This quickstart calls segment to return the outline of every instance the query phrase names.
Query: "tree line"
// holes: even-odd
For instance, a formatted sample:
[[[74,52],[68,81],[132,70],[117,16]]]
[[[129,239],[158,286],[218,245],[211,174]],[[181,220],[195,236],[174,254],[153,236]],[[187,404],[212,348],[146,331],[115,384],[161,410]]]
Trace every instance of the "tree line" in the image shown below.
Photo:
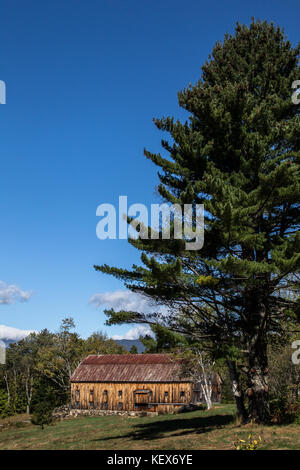
[[[22,340],[8,345],[5,364],[0,366],[0,418],[20,413],[31,413],[38,421],[46,413],[50,420],[52,409],[70,403],[70,386],[69,379],[80,362],[90,354],[119,354],[138,353],[134,345],[129,352],[103,332],[94,332],[85,340],[75,331],[75,325],[72,318],[64,318],[61,323],[59,330],[55,333],[45,329],[38,333],[33,333]],[[151,325],[151,333],[139,338],[145,349],[146,354],[166,353],[181,363],[182,376],[191,378],[200,387],[208,409],[212,406],[212,384],[214,373],[218,374],[221,380],[222,403],[233,403],[236,398],[235,382],[229,372],[227,356],[216,356],[210,351],[205,350],[189,336],[179,334],[159,324]],[[278,342],[269,347],[268,356],[270,367],[269,383],[270,387],[271,414],[275,420],[282,422],[299,416],[300,384],[300,366],[290,364],[292,351],[290,343]],[[247,384],[237,369],[235,372],[240,390]],[[295,339],[300,337],[295,335]]]
[[[4,417],[18,413],[31,413],[39,403],[47,403],[53,408],[69,403],[70,387],[69,379],[80,362],[89,354],[118,354],[126,353],[125,349],[112,339],[102,332],[95,332],[86,339],[81,338],[79,334],[74,331],[75,325],[72,318],[64,318],[57,333],[45,329],[38,333],[33,333],[22,340],[9,345],[6,352],[6,364],[0,365],[0,416]]]

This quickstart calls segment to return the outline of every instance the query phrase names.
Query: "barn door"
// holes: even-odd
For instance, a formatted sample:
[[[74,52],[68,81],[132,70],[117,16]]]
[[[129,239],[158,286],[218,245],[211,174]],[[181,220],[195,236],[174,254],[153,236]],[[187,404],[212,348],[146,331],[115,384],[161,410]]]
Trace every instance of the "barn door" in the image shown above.
[[[136,390],[133,392],[134,402],[134,406],[137,407],[143,407],[147,406],[151,403],[152,393],[150,390]]]

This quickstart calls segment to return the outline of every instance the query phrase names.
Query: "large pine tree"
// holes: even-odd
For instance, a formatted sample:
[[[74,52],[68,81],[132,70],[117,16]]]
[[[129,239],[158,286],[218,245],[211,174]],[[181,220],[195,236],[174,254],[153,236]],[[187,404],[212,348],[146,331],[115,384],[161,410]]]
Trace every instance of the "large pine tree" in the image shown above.
[[[300,134],[299,105],[292,103],[292,83],[300,78],[299,59],[299,46],[293,48],[281,29],[272,24],[252,20],[250,27],[237,24],[234,35],[226,35],[223,42],[218,42],[203,67],[201,79],[195,86],[190,86],[178,94],[179,105],[190,113],[189,121],[182,123],[170,117],[154,120],[157,128],[169,133],[170,141],[162,140],[162,147],[168,154],[167,158],[145,150],[145,155],[159,167],[159,192],[165,201],[172,204],[205,204],[205,241],[202,250],[187,251],[183,240],[130,240],[132,244],[142,252],[142,264],[129,270],[105,266],[94,266],[98,270],[124,280],[127,287],[169,307],[169,312],[165,310],[154,313],[107,311],[108,323],[159,323],[169,328],[189,335],[219,350],[228,357],[238,351],[244,357],[243,371],[247,374],[249,411],[252,417],[264,423],[269,418],[267,344],[274,337],[279,338],[300,316],[297,297],[284,295],[288,291],[299,289],[300,247],[300,196],[299,170],[300,154]]]

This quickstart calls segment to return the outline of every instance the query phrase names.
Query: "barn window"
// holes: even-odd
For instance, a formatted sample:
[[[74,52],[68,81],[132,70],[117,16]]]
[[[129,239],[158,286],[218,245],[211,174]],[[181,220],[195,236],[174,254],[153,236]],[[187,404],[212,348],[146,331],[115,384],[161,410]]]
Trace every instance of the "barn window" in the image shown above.
[[[168,398],[169,394],[169,392],[167,391],[165,391],[165,398]]]
[[[90,389],[90,393],[89,402],[90,408],[94,408],[94,390],[92,389]]]
[[[119,402],[118,405],[118,409],[121,410],[123,409],[123,402]]]
[[[102,408],[107,410],[108,408],[108,403],[107,402],[103,402],[102,404]]]
[[[185,397],[185,391],[181,391],[180,394],[181,397]]]
[[[103,393],[105,397],[106,396],[108,395],[108,391],[106,390],[105,389]]]
[[[77,388],[76,392],[75,396],[76,394],[76,401],[79,401],[80,397],[80,392]]]
[[[122,390],[119,390],[118,395],[120,397],[122,397]]]

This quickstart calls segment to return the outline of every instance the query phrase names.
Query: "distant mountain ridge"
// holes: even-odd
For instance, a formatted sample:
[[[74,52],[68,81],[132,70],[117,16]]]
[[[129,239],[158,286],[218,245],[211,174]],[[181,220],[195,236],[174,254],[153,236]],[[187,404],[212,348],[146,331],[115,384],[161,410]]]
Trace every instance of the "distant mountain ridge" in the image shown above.
[[[115,340],[117,343],[121,345],[129,352],[132,346],[136,346],[138,351],[138,353],[142,353],[145,351],[145,347],[138,339],[134,340],[123,339],[119,340]]]
[[[11,344],[12,344],[16,343],[21,340],[19,339],[9,339],[1,338],[0,346],[2,341],[2,345],[4,344],[6,348]]]

